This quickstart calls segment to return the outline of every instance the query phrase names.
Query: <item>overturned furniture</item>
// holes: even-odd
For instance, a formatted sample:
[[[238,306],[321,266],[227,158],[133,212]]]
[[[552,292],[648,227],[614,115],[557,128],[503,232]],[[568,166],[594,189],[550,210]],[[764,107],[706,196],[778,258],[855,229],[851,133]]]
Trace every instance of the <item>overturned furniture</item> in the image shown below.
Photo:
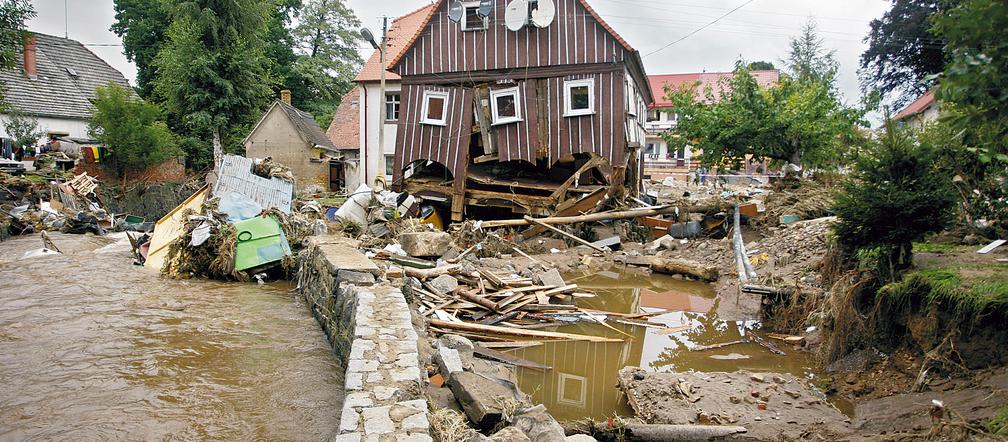
[[[399,114],[393,184],[415,196],[449,206],[452,220],[459,221],[465,212],[496,212],[491,215],[527,215],[576,214],[593,209],[602,198],[618,199],[638,193],[640,185],[639,149],[644,138],[644,118],[647,107],[653,100],[639,55],[582,0],[570,1],[566,14],[579,20],[547,19],[533,2],[529,11],[506,11],[506,2],[496,2],[487,15],[476,15],[475,9],[465,6],[461,26],[449,22],[449,1],[439,1],[429,11],[421,29],[390,64],[391,70],[402,77],[402,110]],[[515,15],[507,29],[499,25],[507,15]],[[536,20],[523,18],[525,12]]]

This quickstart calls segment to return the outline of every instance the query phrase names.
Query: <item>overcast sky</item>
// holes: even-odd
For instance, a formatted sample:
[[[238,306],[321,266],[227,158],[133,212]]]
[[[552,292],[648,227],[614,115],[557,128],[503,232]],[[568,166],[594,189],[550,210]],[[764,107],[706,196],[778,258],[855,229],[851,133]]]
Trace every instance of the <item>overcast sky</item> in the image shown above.
[[[856,101],[860,95],[857,80],[858,57],[866,47],[861,41],[867,32],[870,20],[879,17],[888,9],[890,2],[886,0],[753,0],[747,4],[747,0],[589,0],[591,5],[632,45],[642,53],[648,74],[731,70],[738,58],[770,61],[779,66],[779,60],[786,55],[789,36],[796,35],[810,16],[815,19],[827,46],[834,49],[841,67],[840,86],[848,101]],[[70,38],[89,44],[113,46],[91,46],[92,50],[133,81],[136,75],[135,67],[121,54],[120,39],[108,29],[114,21],[113,0],[33,0],[39,16],[28,24],[33,31],[63,36],[66,25],[64,3],[70,18],[67,28]],[[431,0],[348,0],[365,26],[377,30],[381,15],[396,17],[427,4]],[[745,5],[716,23],[657,53],[652,52],[706,25],[740,5]],[[361,49],[366,59],[371,50]]]

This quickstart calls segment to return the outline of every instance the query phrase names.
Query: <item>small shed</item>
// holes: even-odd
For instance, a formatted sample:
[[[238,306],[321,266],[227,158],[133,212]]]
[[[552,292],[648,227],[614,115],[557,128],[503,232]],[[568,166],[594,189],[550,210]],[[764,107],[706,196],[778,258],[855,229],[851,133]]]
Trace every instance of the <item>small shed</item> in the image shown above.
[[[272,103],[259,121],[243,141],[246,151],[246,158],[263,158],[270,157],[277,162],[290,168],[296,180],[298,190],[319,186],[329,188],[329,177],[330,159],[339,158],[341,155],[311,115],[296,108],[291,105],[289,92],[284,91],[281,99]]]

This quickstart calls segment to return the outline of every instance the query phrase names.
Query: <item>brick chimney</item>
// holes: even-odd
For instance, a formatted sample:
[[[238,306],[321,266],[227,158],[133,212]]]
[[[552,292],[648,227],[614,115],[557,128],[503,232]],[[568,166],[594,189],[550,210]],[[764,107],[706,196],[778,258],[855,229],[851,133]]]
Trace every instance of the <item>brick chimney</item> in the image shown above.
[[[291,91],[289,90],[281,90],[280,93],[280,99],[284,102],[289,105],[291,104]]]
[[[24,39],[23,62],[24,68],[24,72],[27,78],[32,79],[37,79],[36,47],[36,38],[34,33],[26,33]]]

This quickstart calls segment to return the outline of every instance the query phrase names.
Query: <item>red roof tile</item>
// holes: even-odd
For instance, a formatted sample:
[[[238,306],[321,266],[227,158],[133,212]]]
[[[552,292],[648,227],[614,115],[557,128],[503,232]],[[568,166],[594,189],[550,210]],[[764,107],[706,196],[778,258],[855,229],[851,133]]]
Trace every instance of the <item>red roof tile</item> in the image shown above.
[[[360,96],[360,89],[359,85],[343,96],[332,121],[326,133],[326,135],[336,148],[340,150],[352,150],[359,149],[360,117],[360,108],[359,104]]]
[[[419,34],[430,15],[435,8],[435,4],[429,4],[394,20],[389,28],[387,46],[388,62],[397,59],[404,50],[408,48]],[[365,82],[380,81],[381,68],[380,53],[376,50],[364,65],[354,81],[359,82]],[[394,72],[386,71],[386,81],[397,81],[401,78]],[[387,63],[387,66],[392,66],[392,63]]]
[[[933,103],[935,102],[935,98],[933,90],[929,90],[923,95],[897,113],[893,118],[895,120],[902,120],[918,114],[922,112]]]
[[[692,85],[698,82],[697,98],[702,100],[705,88],[710,87],[717,98],[728,91],[726,84],[722,84],[721,79],[730,80],[734,73],[729,71],[704,73],[692,73],[653,75],[648,76],[650,87],[655,98],[655,104],[651,107],[668,107],[673,104],[666,97],[665,88],[666,84],[676,90],[684,85]],[[779,81],[779,70],[760,70],[751,72],[758,84],[764,87],[769,87]]]

